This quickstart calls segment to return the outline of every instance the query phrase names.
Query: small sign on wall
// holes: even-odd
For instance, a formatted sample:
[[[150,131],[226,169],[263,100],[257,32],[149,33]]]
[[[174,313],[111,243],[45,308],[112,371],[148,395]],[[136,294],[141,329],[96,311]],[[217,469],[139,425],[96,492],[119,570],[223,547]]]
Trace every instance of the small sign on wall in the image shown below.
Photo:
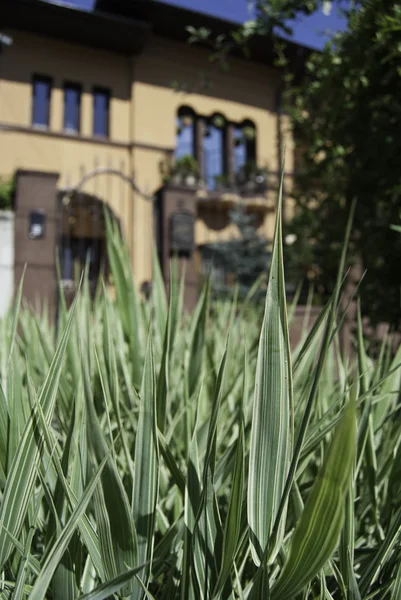
[[[180,210],[172,214],[170,218],[170,251],[173,253],[183,254],[189,256],[191,255],[194,249],[194,215],[184,210]]]
[[[45,215],[44,211],[32,211],[30,214],[29,226],[28,237],[33,240],[45,238]]]

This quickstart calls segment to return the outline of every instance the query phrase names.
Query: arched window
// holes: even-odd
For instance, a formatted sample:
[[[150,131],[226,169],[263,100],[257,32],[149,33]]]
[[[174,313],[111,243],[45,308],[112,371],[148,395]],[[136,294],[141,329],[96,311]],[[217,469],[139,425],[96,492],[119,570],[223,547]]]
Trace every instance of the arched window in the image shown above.
[[[234,131],[234,171],[237,176],[256,168],[256,129],[252,121],[246,120],[240,124],[236,125]]]
[[[175,158],[179,159],[186,155],[195,156],[195,113],[188,107],[181,107],[177,116],[176,127],[177,125],[176,139]]]
[[[256,156],[256,128],[254,123],[247,119],[238,124],[228,120],[221,113],[215,113],[208,117],[201,115],[197,115],[189,106],[183,106],[178,111],[176,123],[176,138],[175,157],[176,161],[189,156],[194,158],[197,162],[199,169],[197,173],[206,184],[209,190],[220,189],[247,182],[254,176],[257,169]]]
[[[224,184],[227,178],[226,169],[225,144],[226,136],[226,120],[221,114],[214,114],[211,118],[207,119],[205,128],[203,144],[204,178],[209,189],[213,190],[220,184]]]

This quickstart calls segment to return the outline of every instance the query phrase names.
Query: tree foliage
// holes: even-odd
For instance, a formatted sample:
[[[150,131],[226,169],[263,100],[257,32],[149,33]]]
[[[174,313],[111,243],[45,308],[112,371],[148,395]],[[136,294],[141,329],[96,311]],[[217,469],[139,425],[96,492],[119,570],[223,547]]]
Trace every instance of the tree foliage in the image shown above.
[[[214,255],[214,261],[239,287],[240,296],[245,296],[253,285],[263,273],[267,274],[270,258],[267,248],[268,242],[258,231],[255,216],[248,213],[242,205],[230,212],[231,223],[236,226],[239,235],[227,241],[213,244],[210,247]],[[229,287],[220,285],[216,292],[223,293],[232,291]]]
[[[401,237],[390,225],[398,222],[401,206],[401,185],[399,161],[401,148],[401,5],[387,0],[365,0],[350,11],[348,28],[324,48],[323,52],[313,54],[307,65],[308,75],[300,88],[290,90],[290,103],[298,151],[302,149],[297,180],[298,214],[289,228],[297,235],[297,241],[292,247],[292,262],[303,268],[308,265],[322,290],[329,292],[332,288],[336,263],[341,245],[341,239],[352,198],[358,199],[352,243],[354,256],[359,257],[366,272],[362,285],[364,302],[361,308],[372,323],[385,321],[396,327],[400,325],[401,251]]]
[[[385,321],[398,328],[401,322],[400,298],[401,280],[401,240],[397,228],[401,212],[401,184],[399,172],[399,161],[401,138],[401,4],[394,0],[332,0],[255,0],[255,17],[231,33],[231,37],[219,36],[213,41],[206,29],[197,32],[192,28],[190,41],[210,42],[212,50],[211,60],[227,70],[231,49],[238,46],[246,50],[248,43],[254,35],[266,35],[276,48],[277,65],[285,68],[282,33],[291,34],[291,24],[297,17],[309,15],[330,5],[338,9],[347,8],[348,26],[345,32],[338,33],[323,49],[310,55],[306,67],[306,75],[300,86],[295,87],[289,71],[283,79],[288,83],[284,103],[292,118],[296,147],[296,188],[297,212],[287,231],[296,235],[297,241],[287,251],[289,271],[314,280],[322,295],[328,295],[333,288],[335,271],[351,200],[357,199],[357,209],[351,246],[354,256],[367,271],[362,283],[364,302],[361,310],[373,325]]]

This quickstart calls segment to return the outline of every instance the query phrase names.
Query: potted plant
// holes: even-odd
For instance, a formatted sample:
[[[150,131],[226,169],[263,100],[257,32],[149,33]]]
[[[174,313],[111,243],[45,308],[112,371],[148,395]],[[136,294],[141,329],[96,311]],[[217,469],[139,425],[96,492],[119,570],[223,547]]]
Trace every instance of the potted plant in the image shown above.
[[[246,161],[241,167],[238,172],[236,177],[238,186],[242,188],[248,184],[253,180],[256,169],[256,163],[253,161]]]
[[[184,185],[193,186],[197,184],[199,179],[199,169],[197,160],[193,156],[188,154],[181,157],[174,162],[171,158],[161,163],[161,171],[163,178],[163,182],[166,184],[172,183],[176,185]]]
[[[237,183],[242,193],[265,193],[267,188],[267,184],[268,172],[266,167],[258,167],[254,161],[248,161],[242,166],[237,175]]]
[[[254,178],[256,186],[256,191],[260,193],[264,193],[267,191],[268,183],[268,169],[265,167],[257,167],[256,171],[255,172]]]
[[[174,174],[179,174],[184,182],[188,185],[192,186],[196,184],[199,176],[199,169],[197,160],[191,155],[187,154],[178,159],[175,164],[174,169]]]
[[[220,190],[227,189],[229,186],[229,180],[227,175],[223,174],[214,177],[215,183],[215,188],[216,190]]]

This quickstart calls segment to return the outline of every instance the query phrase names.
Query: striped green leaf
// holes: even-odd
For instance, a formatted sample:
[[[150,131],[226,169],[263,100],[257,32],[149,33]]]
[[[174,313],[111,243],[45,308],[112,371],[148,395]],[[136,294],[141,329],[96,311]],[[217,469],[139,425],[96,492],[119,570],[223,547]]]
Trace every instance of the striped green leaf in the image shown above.
[[[124,572],[137,563],[137,544],[135,527],[127,495],[114,461],[111,456],[95,410],[90,378],[87,354],[83,350],[82,359],[87,417],[87,429],[88,443],[98,462],[103,461],[104,457],[108,456],[106,466],[102,474],[101,482],[109,521],[114,553],[114,559],[117,566],[118,573]],[[132,589],[125,589],[126,594],[132,593]]]
[[[159,464],[156,413],[156,390],[152,343],[149,337],[144,367],[140,398],[140,411],[135,446],[135,476],[133,488],[133,511],[136,527],[138,544],[137,551],[137,562],[142,563],[148,563],[150,569],[153,554],[156,507],[158,495],[159,473]],[[149,572],[148,568],[137,575],[146,584]],[[141,589],[136,586],[133,598],[140,598],[143,594]]]
[[[244,429],[242,413],[239,425],[239,433],[238,437],[233,477],[232,488],[224,530],[221,568],[215,588],[213,593],[215,598],[218,598],[232,569],[236,553],[238,549],[238,543],[240,535],[242,506],[244,482],[245,461],[244,440]]]
[[[268,545],[272,528],[281,500],[288,471],[293,441],[292,420],[292,388],[291,365],[287,322],[282,247],[281,205],[282,199],[282,181],[281,183],[278,210],[263,323],[259,342],[250,443],[248,489],[248,519],[253,560],[259,566]]]
[[[140,351],[140,322],[138,300],[133,279],[129,256],[127,247],[123,245],[121,239],[117,224],[112,221],[107,211],[105,211],[105,215],[107,234],[107,243],[108,253],[116,291],[116,299],[126,339],[129,345],[132,369],[133,380],[138,389],[141,381],[141,367],[142,359]]]
[[[36,580],[30,596],[30,600],[42,600],[44,599],[53,575],[68,546],[69,543],[88,504],[92,497],[96,487],[99,483],[102,472],[108,460],[108,456],[105,457],[99,466],[93,478],[84,492],[62,532],[53,545]]]
[[[350,479],[355,458],[357,437],[356,418],[356,407],[355,402],[351,400],[344,413],[343,417],[334,434],[329,447],[323,464],[306,502],[304,510],[293,535],[289,555],[277,582],[272,589],[271,596],[272,600],[289,600],[295,597],[320,571],[331,556],[337,546],[344,520],[345,497],[349,490]]]
[[[158,257],[156,244],[153,245],[152,268],[152,300],[154,315],[156,337],[158,346],[162,346],[165,334],[167,314],[168,309],[167,306],[167,301],[164,281],[163,278]]]
[[[33,414],[26,424],[7,477],[0,510],[0,571],[12,552],[13,546],[5,531],[6,530],[18,538],[30,503],[42,451],[42,445],[37,443],[34,416]],[[46,421],[50,422],[52,418],[65,351],[73,320],[74,311],[72,310],[66,327],[44,383],[39,398],[39,402],[42,408]]]
[[[142,564],[121,574],[109,581],[100,585],[92,591],[86,594],[79,596],[78,600],[105,600],[111,597],[112,594],[119,592],[128,584],[132,583],[132,582],[138,574],[141,571],[148,565]]]
[[[201,376],[205,346],[206,328],[209,306],[209,279],[204,286],[193,316],[192,317],[192,324],[190,336],[190,345],[187,360],[187,366],[188,388],[189,397],[191,397],[196,390],[198,382]]]

